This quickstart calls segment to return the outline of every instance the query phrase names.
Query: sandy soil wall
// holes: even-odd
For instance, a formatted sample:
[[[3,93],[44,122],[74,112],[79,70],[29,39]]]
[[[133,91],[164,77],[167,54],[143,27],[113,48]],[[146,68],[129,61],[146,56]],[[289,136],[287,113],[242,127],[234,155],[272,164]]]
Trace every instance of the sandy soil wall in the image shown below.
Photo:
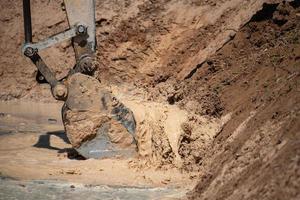
[[[199,175],[199,184],[188,196],[193,199],[299,199],[300,167],[300,151],[299,147],[300,127],[299,117],[300,111],[299,79],[300,69],[299,1],[227,0],[205,0],[121,1],[97,0],[98,71],[95,75],[104,85],[109,85],[118,98],[129,104],[136,101],[143,102],[145,112],[153,115],[153,106],[160,112],[177,113],[182,110],[185,123],[180,123],[179,134],[176,145],[167,139],[166,148],[158,149],[165,144],[157,143],[168,134],[169,117],[163,116],[158,127],[165,135],[145,135],[152,143],[148,145],[157,149],[156,156],[161,157],[159,166],[172,165],[186,171],[196,171]],[[36,68],[19,52],[23,39],[21,1],[10,0],[1,3],[0,27],[2,33],[0,47],[0,100],[22,99],[44,101],[53,101],[47,85],[38,85],[35,81]],[[59,0],[47,1],[33,0],[33,9],[34,39],[38,40],[67,28],[67,21]],[[74,54],[69,41],[43,52],[46,61],[57,74],[61,79],[74,64]],[[144,129],[151,126],[152,117],[145,119],[149,123]],[[176,121],[174,114],[170,114],[171,121]]]

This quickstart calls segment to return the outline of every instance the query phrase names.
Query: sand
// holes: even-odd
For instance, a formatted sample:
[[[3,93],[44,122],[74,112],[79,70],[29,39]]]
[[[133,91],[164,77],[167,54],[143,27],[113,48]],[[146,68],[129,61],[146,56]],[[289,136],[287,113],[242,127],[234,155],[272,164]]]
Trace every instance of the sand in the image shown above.
[[[299,60],[299,1],[228,0],[148,1],[105,1],[96,1],[98,53],[98,69],[94,76],[122,102],[132,110],[137,120],[137,134],[138,156],[128,160],[69,160],[66,153],[61,162],[56,157],[61,148],[48,149],[33,147],[39,137],[30,132],[40,128],[39,124],[34,121],[20,125],[14,133],[27,133],[21,136],[12,134],[1,136],[1,172],[7,176],[30,179],[45,178],[54,178],[80,181],[83,174],[88,175],[81,181],[94,182],[101,181],[113,184],[123,184],[176,185],[182,188],[197,179],[198,184],[186,197],[192,199],[299,199]],[[23,40],[21,13],[21,2],[9,1],[1,4],[0,27],[6,27],[1,35],[0,98],[4,101],[12,100],[36,102],[54,102],[48,86],[35,83],[36,68],[18,52]],[[67,28],[67,22],[58,0],[34,2],[33,8],[34,40],[39,40]],[[70,41],[42,52],[46,61],[59,78],[63,78],[74,65],[74,55]],[[4,107],[0,110],[6,134],[16,119],[7,119],[7,113],[15,107]],[[66,145],[56,138],[55,145],[62,147]],[[121,139],[115,135],[111,136],[117,143]],[[98,173],[97,168],[105,170]],[[19,145],[22,149],[14,149]]]

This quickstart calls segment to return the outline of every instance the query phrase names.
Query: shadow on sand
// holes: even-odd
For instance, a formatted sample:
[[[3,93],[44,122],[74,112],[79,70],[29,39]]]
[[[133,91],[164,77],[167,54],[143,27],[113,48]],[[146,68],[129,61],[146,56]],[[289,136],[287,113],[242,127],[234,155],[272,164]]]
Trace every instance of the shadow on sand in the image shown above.
[[[66,144],[70,144],[70,142],[66,135],[64,131],[55,131],[53,132],[48,132],[42,135],[40,135],[38,140],[36,144],[33,145],[33,147],[40,148],[44,148],[52,150],[56,150],[59,153],[67,153],[68,158],[71,159],[84,160],[84,158],[78,154],[78,153],[75,149],[71,148],[60,148],[51,146],[50,141],[51,136],[56,136],[63,140]]]

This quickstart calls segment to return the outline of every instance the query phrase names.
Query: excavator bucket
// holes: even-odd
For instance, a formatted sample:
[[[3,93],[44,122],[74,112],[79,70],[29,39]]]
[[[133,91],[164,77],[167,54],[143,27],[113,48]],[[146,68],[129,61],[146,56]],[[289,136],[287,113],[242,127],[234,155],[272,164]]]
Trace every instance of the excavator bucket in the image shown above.
[[[62,109],[62,115],[65,128],[68,137],[75,149],[83,156],[87,158],[100,158],[116,156],[133,156],[136,151],[135,131],[136,125],[134,117],[132,112],[115,98],[107,89],[103,88],[98,80],[90,76],[89,76],[78,73],[68,77],[68,97]]]

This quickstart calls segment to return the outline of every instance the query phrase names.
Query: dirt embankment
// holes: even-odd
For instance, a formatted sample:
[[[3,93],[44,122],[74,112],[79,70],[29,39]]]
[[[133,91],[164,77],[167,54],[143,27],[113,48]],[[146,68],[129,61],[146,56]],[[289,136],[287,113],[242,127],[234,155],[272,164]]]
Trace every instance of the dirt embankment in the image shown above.
[[[142,156],[151,157],[150,164],[159,162],[158,166],[179,167],[186,171],[195,171],[199,173],[199,184],[189,196],[192,199],[299,199],[300,171],[299,116],[300,108],[299,81],[300,67],[300,13],[298,1],[227,0],[219,1],[190,0],[186,1],[97,1],[97,30],[99,67],[95,76],[104,84],[110,85],[117,97],[138,113],[138,135],[144,146],[140,147]],[[47,87],[35,83],[35,68],[18,53],[22,42],[21,2],[8,1],[0,5],[4,14],[0,17],[2,27],[6,27],[1,38],[0,99],[5,100],[17,98],[47,101],[52,98]],[[60,6],[61,0],[53,1],[33,1],[33,16],[35,39],[40,39],[67,27],[67,22]],[[74,64],[73,53],[69,42],[43,52],[47,62],[61,79]],[[174,132],[178,133],[173,144],[171,139]],[[178,122],[173,128],[172,122]],[[173,117],[181,113],[179,118]]]
[[[300,89],[299,85],[300,63],[299,2],[265,5],[263,10],[257,13],[248,24],[239,31],[233,40],[207,62],[199,68],[192,78],[200,85],[207,84],[218,93],[224,106],[223,113],[232,112],[232,118],[212,143],[210,150],[206,152],[199,163],[202,167],[200,181],[198,185],[191,194],[191,199],[298,199],[300,195],[300,162],[299,158],[300,152],[300,122],[299,118],[300,110]]]

